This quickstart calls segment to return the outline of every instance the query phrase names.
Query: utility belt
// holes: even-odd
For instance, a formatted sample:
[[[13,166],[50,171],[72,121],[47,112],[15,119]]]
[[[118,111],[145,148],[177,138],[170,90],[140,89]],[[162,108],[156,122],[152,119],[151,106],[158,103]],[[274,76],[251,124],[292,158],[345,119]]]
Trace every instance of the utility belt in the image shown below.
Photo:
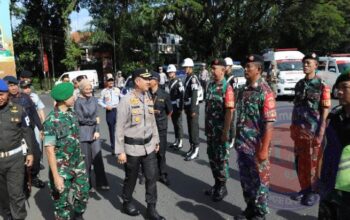
[[[171,104],[176,106],[178,109],[180,106],[180,99],[176,99],[175,101],[171,101]]]
[[[0,158],[6,158],[21,152],[23,152],[22,146],[20,146],[16,148],[6,152],[0,152]]]
[[[132,145],[144,145],[149,143],[152,139],[152,135],[150,135],[150,136],[144,139],[142,138],[133,138],[125,136],[124,135],[124,140],[125,144]]]
[[[184,101],[184,105],[191,105],[191,98],[188,98],[188,100]]]

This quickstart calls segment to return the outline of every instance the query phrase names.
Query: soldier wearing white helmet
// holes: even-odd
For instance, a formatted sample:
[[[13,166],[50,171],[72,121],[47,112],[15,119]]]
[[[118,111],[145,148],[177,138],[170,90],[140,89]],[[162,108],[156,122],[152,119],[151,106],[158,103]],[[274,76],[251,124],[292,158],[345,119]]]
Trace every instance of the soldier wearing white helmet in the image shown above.
[[[227,57],[224,59],[226,64],[225,77],[227,81],[228,84],[232,86],[232,88],[235,88],[235,79],[233,73],[233,60],[229,57]],[[236,120],[237,118],[235,112],[233,114],[233,118],[230,130],[230,134],[229,138],[230,142],[230,147],[231,149],[234,145],[235,136],[236,128]]]
[[[185,160],[190,161],[197,158],[199,154],[199,123],[198,125],[199,108],[198,91],[200,86],[199,84],[199,80],[196,75],[193,74],[193,70],[194,64],[192,58],[185,58],[182,67],[184,67],[187,75],[185,82],[184,106],[187,119],[188,130],[189,136],[190,147],[189,151],[185,155]]]
[[[177,72],[175,65],[171,64],[167,67],[167,72],[169,80],[169,89],[170,97],[173,109],[173,114],[172,112],[171,118],[173,123],[175,135],[175,142],[168,147],[170,147],[175,149],[178,150],[182,148],[183,129],[182,124],[182,115],[184,96],[184,87],[182,81],[176,77],[176,70]]]

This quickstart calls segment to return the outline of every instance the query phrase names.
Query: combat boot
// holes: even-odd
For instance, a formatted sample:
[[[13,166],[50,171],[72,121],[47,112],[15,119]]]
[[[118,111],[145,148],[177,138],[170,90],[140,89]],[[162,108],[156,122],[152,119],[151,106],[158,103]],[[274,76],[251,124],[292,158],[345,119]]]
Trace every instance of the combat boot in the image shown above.
[[[136,216],[140,214],[140,211],[130,202],[124,202],[123,205],[123,207],[122,211],[126,214],[130,216]]]
[[[177,146],[174,147],[174,150],[179,150],[183,147],[182,140],[183,139],[178,139],[178,143]]]
[[[187,161],[190,161],[199,157],[199,148],[198,146],[194,146],[193,149],[192,153],[184,159]]]
[[[169,144],[169,148],[176,148],[178,145],[179,140],[177,139],[176,138],[175,142],[170,145]]]
[[[213,196],[218,186],[219,185],[217,180],[215,180],[215,184],[211,187],[203,192],[206,194],[204,195]]]
[[[84,220],[83,215],[84,214],[75,212],[73,218],[71,219],[76,220]]]
[[[165,220],[165,218],[164,217],[159,215],[155,207],[156,205],[153,203],[149,203],[147,207],[147,219],[152,220]]]
[[[253,206],[252,207],[251,203],[248,203],[248,205],[246,209],[241,213],[238,215],[234,216],[234,220],[245,220],[250,219],[255,216],[255,214]]]
[[[221,182],[217,188],[214,192],[213,198],[212,198],[214,202],[218,202],[223,200],[227,195],[228,194],[226,186],[226,182]]]
[[[183,155],[186,157],[190,156],[192,153],[194,149],[193,145],[191,143],[189,151],[188,151]]]

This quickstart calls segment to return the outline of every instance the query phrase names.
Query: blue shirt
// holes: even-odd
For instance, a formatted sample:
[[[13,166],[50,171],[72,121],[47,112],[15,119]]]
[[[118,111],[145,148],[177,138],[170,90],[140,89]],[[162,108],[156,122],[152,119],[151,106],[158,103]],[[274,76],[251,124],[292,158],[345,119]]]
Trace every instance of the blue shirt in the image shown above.
[[[116,108],[119,102],[120,91],[119,88],[114,87],[112,88],[106,88],[101,91],[101,95],[98,101],[98,104],[104,108],[105,108],[108,106],[113,107],[111,108]]]

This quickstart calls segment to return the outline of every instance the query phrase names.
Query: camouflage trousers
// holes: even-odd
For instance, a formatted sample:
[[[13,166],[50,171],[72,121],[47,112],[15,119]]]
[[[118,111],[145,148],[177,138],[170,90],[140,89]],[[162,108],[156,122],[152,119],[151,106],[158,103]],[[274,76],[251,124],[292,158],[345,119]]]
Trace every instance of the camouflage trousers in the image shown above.
[[[54,204],[54,212],[56,220],[62,220],[71,219],[71,216],[75,213],[84,213],[86,209],[86,205],[89,197],[89,183],[88,178],[86,173],[85,164],[82,160],[75,169],[71,170],[69,176],[71,175],[73,177],[70,179],[64,179],[64,190],[61,194],[56,190],[53,179],[50,173],[50,182],[49,184],[51,192],[51,196],[53,200]]]
[[[238,163],[240,175],[240,179],[243,192],[243,195],[249,209],[251,209],[256,213],[263,215],[269,213],[268,205],[267,203],[269,190],[270,172],[270,163],[268,159],[261,163],[258,163],[254,155],[249,155],[242,152],[238,152]]]
[[[215,181],[222,182],[226,182],[229,176],[229,161],[228,163],[229,155],[229,144],[228,142],[222,143],[220,140],[211,138],[208,137],[207,142],[207,152],[211,169],[214,177]]]
[[[295,139],[295,164],[299,182],[302,191],[306,192],[311,190],[315,186],[316,180],[316,175],[318,171],[317,165],[321,155],[320,152],[320,146],[314,146],[311,139]]]

